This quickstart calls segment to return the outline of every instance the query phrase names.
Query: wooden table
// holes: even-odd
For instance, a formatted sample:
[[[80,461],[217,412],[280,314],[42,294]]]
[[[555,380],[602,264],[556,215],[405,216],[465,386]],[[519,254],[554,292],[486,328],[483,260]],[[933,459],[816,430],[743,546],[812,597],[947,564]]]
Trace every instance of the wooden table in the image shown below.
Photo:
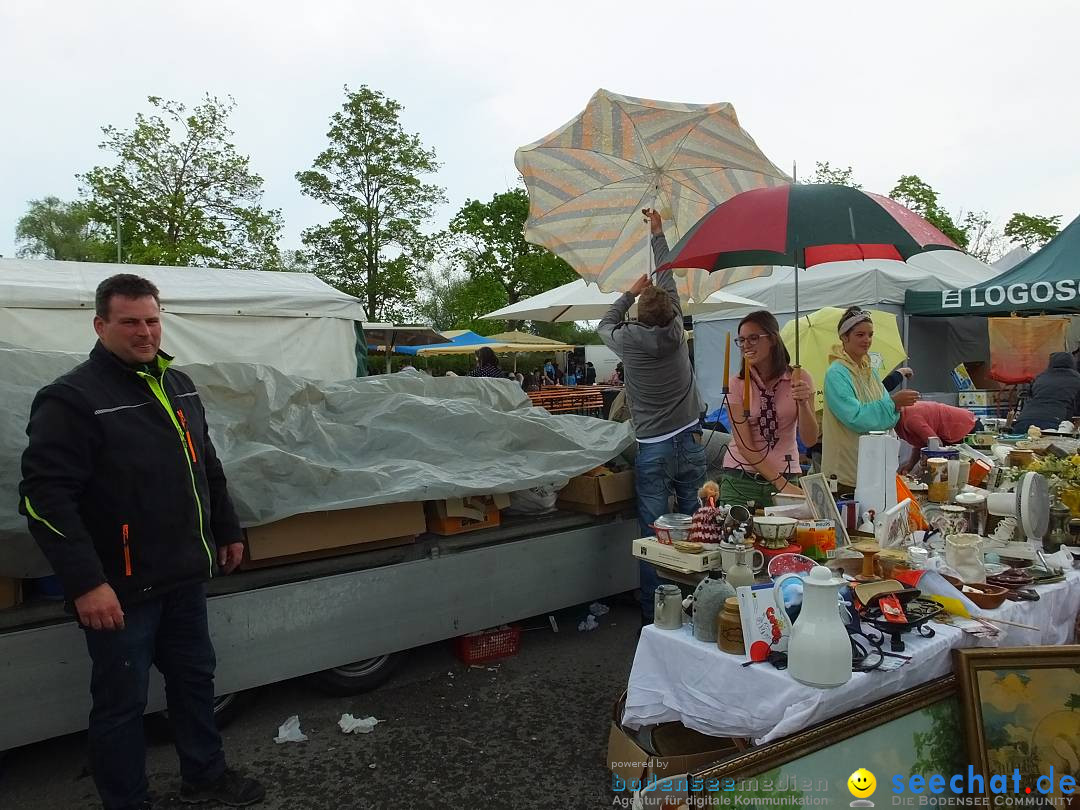
[[[543,408],[553,414],[573,414],[603,417],[605,387],[593,385],[582,385],[580,386],[554,386],[527,393],[534,406]]]

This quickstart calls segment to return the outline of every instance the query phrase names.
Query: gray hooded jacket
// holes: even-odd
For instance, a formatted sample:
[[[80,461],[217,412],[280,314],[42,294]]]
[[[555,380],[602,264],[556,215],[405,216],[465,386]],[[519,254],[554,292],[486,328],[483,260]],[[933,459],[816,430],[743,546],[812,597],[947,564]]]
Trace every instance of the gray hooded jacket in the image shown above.
[[[653,279],[657,286],[667,292],[673,303],[675,316],[668,324],[661,326],[646,326],[634,321],[625,321],[625,315],[636,300],[629,293],[623,294],[611,307],[600,322],[598,332],[604,344],[617,354],[624,363],[625,380],[633,424],[638,439],[647,439],[665,435],[685,427],[700,417],[703,406],[699,395],[686,341],[681,307],[673,273],[665,272]],[[667,260],[668,246],[663,234],[651,237],[657,267]]]

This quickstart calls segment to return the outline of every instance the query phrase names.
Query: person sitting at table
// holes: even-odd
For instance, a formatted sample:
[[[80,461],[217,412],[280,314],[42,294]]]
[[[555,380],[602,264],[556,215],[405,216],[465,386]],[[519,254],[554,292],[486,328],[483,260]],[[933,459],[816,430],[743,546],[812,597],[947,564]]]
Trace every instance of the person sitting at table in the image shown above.
[[[474,377],[506,378],[507,374],[500,368],[497,358],[493,350],[487,346],[482,346],[475,351],[476,365],[467,376]]]
[[[757,507],[772,506],[772,493],[803,494],[795,482],[801,472],[798,440],[808,447],[818,442],[818,424],[813,404],[814,381],[805,370],[791,368],[789,353],[779,333],[779,326],[774,316],[765,310],[746,315],[739,323],[736,343],[742,351],[743,360],[740,372],[729,379],[729,411],[734,437],[724,462],[724,472],[719,482],[721,503],[745,503],[752,501]],[[751,395],[750,402],[744,401],[747,387]]]
[[[899,420],[895,429],[898,437],[912,447],[912,451],[908,459],[900,464],[899,472],[904,473],[909,472],[920,459],[921,449],[927,446],[930,437],[937,437],[945,444],[958,444],[975,428],[976,416],[969,410],[941,403],[921,400],[902,409]]]
[[[919,393],[912,389],[902,389],[890,395],[885,389],[869,357],[874,331],[871,314],[858,307],[849,307],[838,322],[839,344],[835,345],[829,355],[831,362],[824,379],[823,443],[822,472],[828,477],[835,476],[841,488],[841,494],[852,494],[856,485],[859,437],[872,431],[886,431],[896,426],[903,408],[918,401]]]
[[[1032,426],[1044,429],[1056,429],[1062,421],[1069,420],[1080,413],[1080,374],[1076,370],[1072,356],[1069,352],[1055,352],[1050,355],[1048,368],[1037,376],[1032,384],[1031,392],[1012,428],[1014,433],[1023,433]]]

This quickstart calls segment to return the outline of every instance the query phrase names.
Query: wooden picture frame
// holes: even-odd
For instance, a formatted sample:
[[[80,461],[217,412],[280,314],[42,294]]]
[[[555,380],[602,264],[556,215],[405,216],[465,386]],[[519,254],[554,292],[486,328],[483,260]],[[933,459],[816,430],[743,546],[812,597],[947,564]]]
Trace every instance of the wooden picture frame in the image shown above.
[[[848,792],[847,780],[851,772],[863,766],[873,767],[864,735],[872,732],[884,737],[888,757],[897,756],[898,736],[894,732],[896,722],[931,713],[935,713],[936,738],[944,737],[946,745],[937,744],[933,751],[956,758],[956,766],[967,759],[961,747],[963,742],[959,709],[957,680],[954,675],[949,675],[862,707],[780,740],[750,749],[694,773],[691,778],[691,795],[703,796],[735,790],[760,790],[766,796],[795,789],[800,776],[791,776],[800,760],[815,755],[827,757],[837,771],[824,785],[820,784],[821,768],[812,766],[815,784],[799,788],[811,791],[817,798],[829,792],[849,803],[852,797]],[[877,773],[879,793],[888,793],[886,771]],[[932,755],[917,751],[913,762],[904,763],[914,768],[919,760]],[[722,797],[719,804],[735,806],[730,796]],[[767,776],[777,770],[780,776]],[[761,780],[776,780],[773,785]]]
[[[802,476],[797,483],[805,494],[811,513],[815,519],[832,520],[836,528],[836,544],[837,550],[850,545],[850,539],[837,507],[835,498],[829,486],[828,479],[821,473]]]
[[[1022,783],[1034,787],[1048,764],[1055,765],[1059,760],[1067,766],[1066,774],[1080,772],[1080,645],[953,649],[954,670],[958,681],[965,735],[971,766],[983,776],[1019,769]],[[1063,774],[1059,766],[1055,771],[1055,780]]]

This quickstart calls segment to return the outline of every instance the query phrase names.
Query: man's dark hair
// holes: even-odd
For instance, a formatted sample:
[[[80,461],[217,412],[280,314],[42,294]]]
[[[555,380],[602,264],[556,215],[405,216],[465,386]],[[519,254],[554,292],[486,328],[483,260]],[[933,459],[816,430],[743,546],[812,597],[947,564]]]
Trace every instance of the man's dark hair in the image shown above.
[[[95,297],[95,309],[96,315],[108,321],[111,301],[114,296],[120,296],[133,299],[152,296],[160,306],[159,290],[153,283],[142,277],[132,274],[116,274],[102,281],[97,287]]]
[[[657,287],[650,286],[645,289],[638,298],[638,322],[645,326],[665,326],[670,323],[675,316],[675,312],[671,299],[666,291]]]

